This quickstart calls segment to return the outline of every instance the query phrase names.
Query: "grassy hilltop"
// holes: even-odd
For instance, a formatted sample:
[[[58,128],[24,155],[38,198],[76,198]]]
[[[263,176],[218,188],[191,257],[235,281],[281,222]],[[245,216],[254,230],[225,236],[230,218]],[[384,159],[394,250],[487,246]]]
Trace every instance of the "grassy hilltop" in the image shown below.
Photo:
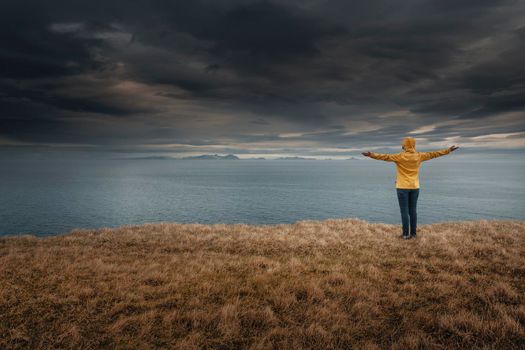
[[[416,240],[401,241],[399,225],[373,224],[354,219],[303,221],[288,225],[244,225],[154,224],[88,231],[80,230],[61,236],[42,238],[30,236],[0,238],[0,349],[91,349],[95,348],[128,349],[169,348],[180,349],[350,349],[444,349],[455,348],[516,349],[525,347],[525,222],[506,221],[451,222],[420,226],[419,236]]]

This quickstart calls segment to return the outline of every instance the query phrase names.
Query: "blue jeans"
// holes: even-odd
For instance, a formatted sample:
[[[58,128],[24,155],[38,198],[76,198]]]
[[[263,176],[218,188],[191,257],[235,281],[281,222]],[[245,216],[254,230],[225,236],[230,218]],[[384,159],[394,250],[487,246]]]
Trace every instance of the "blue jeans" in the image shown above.
[[[417,201],[419,193],[419,189],[401,189],[397,188],[397,195],[399,203],[402,221],[403,233],[404,237],[409,235],[409,223],[410,225],[410,235],[416,236],[417,230]]]

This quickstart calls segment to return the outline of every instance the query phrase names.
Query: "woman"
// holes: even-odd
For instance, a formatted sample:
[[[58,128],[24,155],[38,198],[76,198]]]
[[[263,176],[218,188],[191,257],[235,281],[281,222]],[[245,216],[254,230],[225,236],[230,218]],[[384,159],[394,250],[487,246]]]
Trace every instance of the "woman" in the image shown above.
[[[445,155],[460,148],[454,145],[449,148],[443,150],[431,152],[417,152],[415,148],[415,139],[411,137],[407,137],[403,139],[402,146],[403,152],[395,154],[382,154],[371,152],[362,152],[364,156],[380,160],[395,162],[397,168],[396,189],[401,213],[403,232],[402,239],[408,239],[417,236],[417,214],[416,209],[419,192],[419,178],[418,173],[421,162]],[[410,234],[409,231],[409,222],[410,224]]]

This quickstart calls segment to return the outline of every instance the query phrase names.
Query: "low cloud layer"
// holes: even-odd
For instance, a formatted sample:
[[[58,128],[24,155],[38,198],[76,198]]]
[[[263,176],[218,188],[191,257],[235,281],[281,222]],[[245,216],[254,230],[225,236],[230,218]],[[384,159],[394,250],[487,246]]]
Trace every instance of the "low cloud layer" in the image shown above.
[[[57,1],[31,1],[3,2],[0,6],[1,34],[0,67],[0,148],[8,152],[52,148],[98,152],[183,154],[234,153],[246,156],[297,155],[345,157],[366,149],[398,149],[401,138],[408,135],[416,137],[421,148],[445,147],[453,143],[472,149],[525,150],[525,3],[517,1],[472,1],[424,0],[403,2],[383,1],[351,2],[340,0],[318,1]]]

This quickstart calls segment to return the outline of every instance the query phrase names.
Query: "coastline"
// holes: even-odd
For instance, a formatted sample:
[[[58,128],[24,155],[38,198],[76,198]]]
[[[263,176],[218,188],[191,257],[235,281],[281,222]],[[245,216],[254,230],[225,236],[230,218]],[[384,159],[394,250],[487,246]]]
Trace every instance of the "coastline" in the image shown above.
[[[401,241],[399,225],[372,223],[357,219],[331,219],[321,221],[304,220],[291,224],[261,225],[233,224],[187,224],[167,223],[126,226],[114,229],[78,230],[55,236],[38,237],[29,235],[0,237],[0,347],[9,349],[86,348],[171,348],[186,349],[209,348],[318,348],[335,349],[352,347],[365,349],[434,347],[493,348],[517,348],[525,344],[525,221],[507,220],[446,222],[420,225],[417,239]]]
[[[371,221],[356,217],[350,217],[346,218],[306,219],[301,219],[293,222],[283,223],[259,223],[237,222],[219,222],[213,223],[197,222],[156,221],[133,224],[128,224],[112,226],[88,227],[79,227],[55,233],[45,232],[47,233],[4,233],[0,234],[0,240],[4,239],[29,238],[45,239],[55,237],[62,237],[70,235],[89,234],[95,234],[103,232],[114,231],[139,230],[147,228],[154,230],[161,226],[168,226],[172,229],[194,227],[198,228],[207,227],[212,230],[218,229],[222,230],[226,229],[230,229],[234,230],[239,228],[250,229],[248,228],[258,229],[262,228],[271,230],[282,227],[309,224],[317,225],[336,221],[341,222],[348,221],[370,225],[379,225],[395,227],[401,232],[401,223],[395,223],[375,221]],[[525,220],[510,218],[493,218],[483,219],[447,220],[428,223],[418,223],[418,230],[424,227],[447,224],[472,224],[525,223]]]

